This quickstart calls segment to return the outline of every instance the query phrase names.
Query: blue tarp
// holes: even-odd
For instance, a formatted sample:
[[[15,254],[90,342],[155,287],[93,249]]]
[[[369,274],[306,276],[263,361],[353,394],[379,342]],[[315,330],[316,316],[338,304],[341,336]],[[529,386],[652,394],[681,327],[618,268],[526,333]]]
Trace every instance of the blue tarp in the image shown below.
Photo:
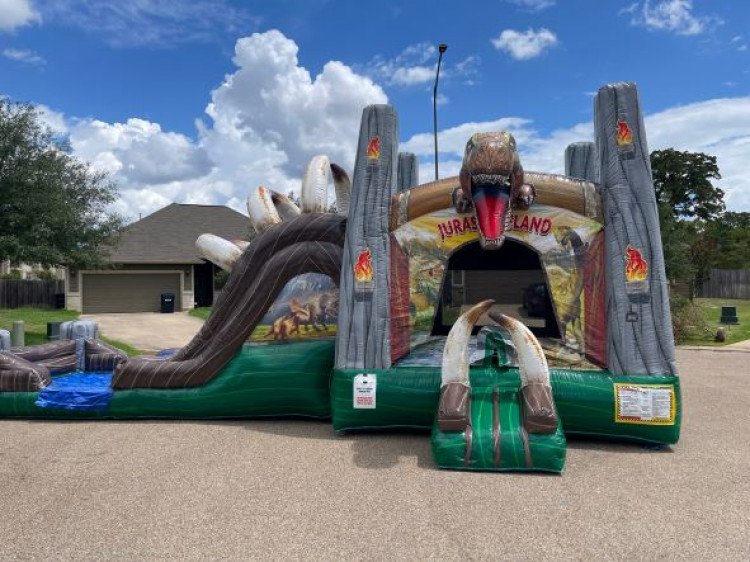
[[[41,408],[84,411],[107,411],[113,395],[113,390],[111,386],[112,373],[106,372],[76,372],[54,377],[51,384],[40,391],[35,405]]]

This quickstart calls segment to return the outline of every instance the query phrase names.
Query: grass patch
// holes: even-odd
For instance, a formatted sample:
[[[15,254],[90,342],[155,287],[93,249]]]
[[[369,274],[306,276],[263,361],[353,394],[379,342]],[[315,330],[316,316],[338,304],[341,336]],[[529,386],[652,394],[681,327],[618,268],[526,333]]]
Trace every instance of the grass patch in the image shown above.
[[[683,343],[694,345],[713,345],[718,346],[731,344],[750,339],[750,300],[697,298],[694,301],[702,315],[705,322],[708,327],[708,334],[688,334]],[[713,342],[713,336],[718,328],[722,305],[736,307],[739,324],[735,325],[725,326],[726,332],[726,341],[722,343]]]
[[[25,324],[25,345],[35,345],[47,343],[47,323],[55,321],[65,321],[78,319],[80,313],[70,310],[62,309],[27,307],[13,309],[0,309],[0,329],[12,330],[13,321],[23,320]],[[124,351],[129,355],[141,355],[141,351],[123,342],[102,337],[102,340]]]
[[[0,329],[12,330],[12,325],[14,321],[22,320],[25,324],[25,345],[34,345],[48,342],[47,337],[47,322],[75,320],[80,316],[78,312],[62,309],[23,307],[15,309],[0,309]]]
[[[101,336],[98,337],[103,341],[125,352],[129,356],[133,356],[142,355],[144,352],[141,350],[135,348],[127,343]]]
[[[212,310],[212,307],[196,307],[188,311],[189,315],[200,319],[205,321],[209,316]]]

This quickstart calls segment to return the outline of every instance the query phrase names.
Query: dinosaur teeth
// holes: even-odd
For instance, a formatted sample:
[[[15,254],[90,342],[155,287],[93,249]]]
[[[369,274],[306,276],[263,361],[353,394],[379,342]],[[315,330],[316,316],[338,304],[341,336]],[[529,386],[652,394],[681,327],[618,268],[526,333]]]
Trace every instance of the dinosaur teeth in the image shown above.
[[[550,376],[547,361],[543,350],[538,340],[529,329],[521,321],[506,315],[489,312],[489,316],[510,334],[517,352],[522,387],[532,383],[541,383],[550,386]]]
[[[446,339],[443,355],[441,376],[443,385],[452,382],[460,382],[468,385],[469,361],[469,340],[474,326],[480,317],[491,308],[495,301],[490,299],[477,304],[460,316],[451,329]]]
[[[196,241],[196,249],[201,256],[227,271],[231,271],[239,258],[242,254],[242,251],[235,243],[212,234],[201,234]]]
[[[263,186],[259,186],[248,195],[247,203],[247,207],[251,222],[256,232],[260,233],[266,230],[275,224],[283,222],[274,204],[271,190]]]
[[[328,203],[327,192],[331,174],[331,168],[330,161],[326,155],[317,155],[312,158],[309,163],[305,172],[301,188],[301,204],[303,213],[323,213],[327,211]]]

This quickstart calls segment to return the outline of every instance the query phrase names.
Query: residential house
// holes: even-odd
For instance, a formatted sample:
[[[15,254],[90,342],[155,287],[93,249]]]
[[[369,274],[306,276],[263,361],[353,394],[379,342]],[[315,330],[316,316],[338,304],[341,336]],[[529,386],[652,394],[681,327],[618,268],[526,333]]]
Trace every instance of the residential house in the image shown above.
[[[209,306],[213,303],[215,266],[198,255],[195,246],[196,239],[203,233],[211,233],[229,239],[247,239],[251,226],[247,217],[225,206],[181,204],[173,203],[125,227],[118,244],[111,253],[112,269],[84,270],[68,269],[66,284],[66,308],[91,313],[159,311],[162,293],[173,293],[175,297],[175,310],[187,310],[197,306]]]

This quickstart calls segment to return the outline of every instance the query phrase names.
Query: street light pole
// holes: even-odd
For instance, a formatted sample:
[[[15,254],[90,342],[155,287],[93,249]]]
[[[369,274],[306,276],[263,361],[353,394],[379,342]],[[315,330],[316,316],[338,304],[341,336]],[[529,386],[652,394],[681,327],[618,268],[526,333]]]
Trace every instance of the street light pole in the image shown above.
[[[438,150],[437,127],[437,92],[440,69],[443,55],[447,49],[447,44],[441,43],[438,48],[439,52],[439,56],[433,92],[433,106],[434,128],[434,147],[435,153],[434,157],[435,173],[435,181],[438,181]]]

